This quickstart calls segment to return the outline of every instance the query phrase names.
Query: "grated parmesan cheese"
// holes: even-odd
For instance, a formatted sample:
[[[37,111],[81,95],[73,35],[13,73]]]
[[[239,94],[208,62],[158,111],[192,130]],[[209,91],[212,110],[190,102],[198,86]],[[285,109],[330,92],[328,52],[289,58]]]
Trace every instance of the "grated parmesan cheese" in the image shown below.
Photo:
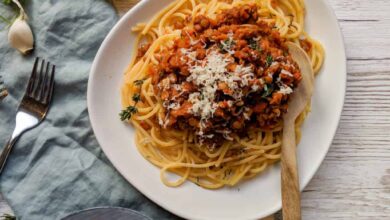
[[[218,109],[218,105],[216,101],[216,97],[219,83],[225,83],[232,92],[232,94],[228,94],[234,99],[227,102],[228,106],[232,107],[234,103],[243,99],[243,90],[239,86],[249,86],[250,82],[256,78],[256,75],[252,66],[237,65],[234,71],[230,72],[227,70],[227,66],[235,60],[230,54],[234,54],[228,51],[231,50],[229,42],[233,41],[233,33],[229,33],[227,41],[221,41],[224,50],[229,52],[227,54],[223,54],[217,49],[213,47],[206,50],[206,57],[202,60],[196,60],[196,52],[189,49],[180,48],[180,52],[183,54],[182,61],[186,61],[189,68],[190,75],[188,76],[186,80],[196,85],[199,91],[189,94],[188,101],[193,105],[189,110],[190,113],[200,118],[199,125],[199,131],[196,133],[203,138],[212,138],[213,136],[205,134],[206,122],[210,119],[214,117],[214,113]],[[277,80],[280,89],[279,93],[286,94],[290,94],[294,91],[288,86],[283,84],[279,76]],[[228,131],[220,132],[226,140],[233,140]],[[259,84],[254,84],[249,88],[254,92],[259,91],[261,87]],[[168,110],[181,108],[179,104],[172,103],[167,108]],[[250,114],[242,109],[244,111],[243,115],[246,120],[250,120]],[[289,71],[282,70],[281,74],[292,75]],[[263,86],[265,83],[263,79],[258,79]],[[279,62],[273,62],[271,66],[279,65]],[[269,77],[273,77],[272,74],[268,74]],[[166,119],[164,124],[168,124]],[[255,40],[261,40],[259,38]]]
[[[246,120],[250,120],[249,110],[250,112],[251,110],[251,109],[247,107],[243,108],[245,109],[243,115]]]
[[[292,88],[286,85],[282,82],[280,74],[279,73],[279,77],[278,77],[276,82],[277,84],[280,88],[281,89],[277,92],[282,94],[284,95],[288,95],[292,93],[293,93],[293,92]],[[283,69],[281,72],[281,74],[291,75],[292,77],[292,74],[290,72]]]
[[[289,86],[283,85],[280,87],[280,91],[277,91],[280,93],[284,95],[288,95],[292,93],[293,93],[293,91]]]
[[[204,138],[212,139],[214,136],[214,134],[211,134],[207,135],[203,135]]]
[[[163,79],[158,85],[158,88],[161,89],[168,89],[170,86],[170,80],[167,78]]]
[[[255,38],[252,39],[255,41],[259,41],[262,37],[263,36],[259,36]]]
[[[250,80],[254,78],[254,75],[252,66],[247,66],[237,65],[235,70],[234,73],[235,75],[240,76],[242,76],[237,79],[240,80],[241,80],[243,85],[246,86],[248,85],[249,81]]]
[[[190,44],[193,45],[197,44],[199,41],[200,40],[193,40],[193,39],[189,34],[187,31],[184,31],[189,38],[190,40]]]
[[[158,117],[159,125],[162,126],[164,125],[164,122],[162,118],[160,117]]]
[[[261,88],[257,85],[255,84],[251,86],[251,90],[255,92],[259,90]]]
[[[190,59],[190,61],[194,61],[198,60],[196,58],[196,52],[189,49],[185,49],[184,48],[180,49],[180,51],[182,54]],[[184,57],[182,57],[179,59],[183,62],[185,62],[185,61]]]
[[[187,81],[192,82],[197,85],[200,91],[189,95],[189,100],[192,104],[190,110],[193,115],[200,117],[200,130],[199,135],[203,135],[204,122],[213,117],[218,105],[215,100],[218,87],[218,83],[222,82],[226,83],[233,92],[232,97],[236,100],[242,100],[243,94],[242,89],[240,89],[238,84],[240,81],[242,85],[249,85],[249,81],[254,78],[253,70],[251,66],[245,66],[238,65],[233,73],[227,72],[227,65],[232,61],[227,56],[211,49],[206,52],[207,56],[204,60],[195,63],[192,65],[188,63],[190,75],[187,79]],[[228,102],[229,107],[233,106],[233,100]],[[189,51],[183,51],[183,54],[189,54]]]
[[[282,72],[280,73],[288,76],[293,77],[292,73],[284,69],[281,71]]]
[[[169,110],[172,110],[170,109],[176,110],[180,108],[181,106],[179,103],[175,102],[172,103],[167,106],[168,111]]]
[[[232,44],[234,39],[233,38],[234,35],[233,32],[230,31],[227,35],[228,37],[228,39],[223,41],[220,41],[221,46],[222,44],[222,49],[226,51],[228,53],[232,55],[236,52],[233,50],[232,49]],[[229,43],[226,43],[227,42]]]
[[[218,106],[215,102],[215,98],[217,89],[217,85],[218,81],[227,81],[227,77],[225,74],[226,68],[228,61],[223,55],[218,53],[215,51],[211,51],[207,56],[205,61],[199,65],[197,64],[189,68],[191,75],[187,79],[187,81],[192,82],[196,85],[200,87],[200,93],[192,93],[189,98],[189,100],[193,105],[191,109],[190,109],[193,114],[201,117],[201,121],[206,120],[212,117],[214,113]]]

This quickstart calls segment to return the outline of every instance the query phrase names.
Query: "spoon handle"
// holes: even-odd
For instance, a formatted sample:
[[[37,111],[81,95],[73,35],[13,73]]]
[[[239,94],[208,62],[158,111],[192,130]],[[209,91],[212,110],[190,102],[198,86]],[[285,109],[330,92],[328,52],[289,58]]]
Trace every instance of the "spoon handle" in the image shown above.
[[[301,220],[301,212],[300,195],[298,173],[297,169],[296,152],[295,126],[294,121],[290,122],[292,123],[285,122],[283,133],[283,139],[281,161],[281,168],[282,176],[281,180],[282,186],[282,198],[283,220]]]

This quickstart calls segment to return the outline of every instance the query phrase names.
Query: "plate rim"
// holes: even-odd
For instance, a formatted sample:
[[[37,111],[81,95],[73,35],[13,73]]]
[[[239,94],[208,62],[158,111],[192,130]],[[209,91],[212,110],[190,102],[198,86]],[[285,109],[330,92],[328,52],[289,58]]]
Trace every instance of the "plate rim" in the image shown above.
[[[122,207],[103,206],[99,206],[97,207],[93,207],[75,211],[67,214],[67,215],[61,218],[61,220],[66,220],[72,217],[76,216],[85,212],[96,210],[102,210],[106,209],[115,210],[120,210],[124,211],[141,216],[145,218],[146,219],[152,220],[152,219],[143,213],[142,213],[139,211],[133,209]]]
[[[92,101],[92,88],[91,83],[94,79],[97,67],[97,60],[103,53],[104,49],[108,44],[110,40],[114,36],[117,31],[128,19],[133,13],[143,7],[144,4],[152,0],[142,0],[123,15],[111,29],[102,42],[92,64],[88,80],[87,95],[87,102],[88,116],[94,133],[99,146],[103,151],[116,170],[117,170],[124,179],[150,200],[164,209],[176,215],[184,218],[199,219],[189,215],[185,212],[172,208],[158,200],[153,199],[153,197],[150,193],[140,190],[140,186],[125,176],[124,173],[118,164],[107,156],[109,154],[106,148],[102,147],[102,142],[96,134],[96,123],[91,119],[93,114]],[[321,0],[324,4],[331,17],[331,19],[335,21],[337,25],[337,33],[335,33],[341,41],[341,46],[340,51],[343,58],[342,60],[343,64],[342,68],[343,70],[342,74],[340,74],[340,78],[342,90],[340,95],[341,99],[337,106],[341,106],[334,113],[337,117],[337,125],[331,127],[333,128],[332,137],[327,142],[327,147],[325,153],[320,157],[321,159],[319,163],[315,165],[313,171],[306,176],[300,184],[300,191],[302,192],[304,188],[308,185],[323,163],[325,158],[329,151],[339,127],[342,114],[344,108],[347,85],[347,59],[345,41],[340,24],[334,11],[328,0]],[[269,210],[264,217],[271,215],[281,209],[281,201],[274,208]]]

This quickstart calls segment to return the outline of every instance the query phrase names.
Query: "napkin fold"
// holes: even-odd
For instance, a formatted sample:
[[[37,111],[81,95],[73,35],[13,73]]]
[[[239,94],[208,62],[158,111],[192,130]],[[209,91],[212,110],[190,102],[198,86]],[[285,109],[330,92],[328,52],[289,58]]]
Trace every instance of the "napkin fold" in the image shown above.
[[[95,138],[89,122],[86,99],[87,82],[92,61],[102,41],[117,20],[117,16],[111,5],[102,0],[60,1],[55,0],[42,0],[38,1],[27,1],[26,10],[29,16],[35,39],[35,51],[30,55],[25,57],[7,45],[7,29],[0,29],[0,73],[3,77],[9,91],[9,96],[0,103],[0,146],[6,143],[13,129],[15,117],[15,112],[24,92],[36,56],[45,58],[57,66],[55,92],[52,105],[45,121],[38,127],[24,134],[18,142],[10,156],[6,167],[0,178],[1,192],[10,204],[18,218],[31,220],[60,219],[68,214],[82,209],[99,206],[119,206],[135,209],[155,219],[168,219],[177,218],[147,199],[129,184],[122,177],[112,166],[103,153]],[[1,15],[9,15],[12,9],[1,6],[0,11]]]

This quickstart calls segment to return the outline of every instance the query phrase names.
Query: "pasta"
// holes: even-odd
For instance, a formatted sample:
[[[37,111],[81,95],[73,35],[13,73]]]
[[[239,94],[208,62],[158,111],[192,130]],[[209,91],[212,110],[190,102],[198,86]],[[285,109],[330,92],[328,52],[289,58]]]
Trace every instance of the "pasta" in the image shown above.
[[[324,51],[320,43],[313,39],[304,31],[305,7],[303,0],[176,0],[153,17],[149,22],[136,25],[132,30],[138,34],[135,43],[137,47],[125,73],[122,89],[122,104],[125,109],[121,114],[122,120],[128,120],[136,129],[136,146],[143,157],[161,169],[161,181],[168,186],[175,187],[182,185],[187,180],[207,189],[215,189],[227,186],[233,186],[244,180],[254,177],[279,160],[282,141],[282,125],[281,116],[286,109],[289,95],[300,81],[300,70],[284,50],[283,42],[290,41],[300,45],[307,53],[311,60],[314,72],[318,74],[324,59]],[[219,122],[215,118],[220,108],[244,109],[236,115],[230,112],[228,116],[221,113],[220,118],[229,118],[227,129],[220,133],[215,129]],[[230,60],[238,60],[231,71],[236,72],[240,65],[240,79],[233,81],[225,76],[231,65],[226,63]],[[257,102],[246,109],[247,99],[243,99],[242,95],[263,94],[259,99],[265,107],[261,108]],[[309,105],[296,122],[296,135],[298,141],[300,136],[300,127],[310,109]],[[253,54],[249,56],[230,48],[239,48],[242,43]],[[219,99],[226,96],[229,101],[220,102],[218,107],[213,103],[201,102]],[[172,91],[173,83],[180,85],[175,96],[166,91]],[[206,79],[199,79],[201,72],[210,69],[210,76],[205,74]],[[252,37],[248,41],[242,40],[253,33],[261,33],[258,38]],[[168,172],[177,174],[179,178],[172,180],[168,176]],[[219,67],[211,63],[212,59],[221,64]],[[269,75],[270,69],[276,69],[274,75]],[[204,41],[220,37],[225,39],[219,40]],[[252,64],[257,62],[263,63],[261,67]],[[243,62],[255,58],[260,61]],[[187,92],[183,90],[187,85],[191,86]],[[177,83],[181,79],[185,79],[181,85]],[[260,126],[248,126],[256,122]],[[217,74],[222,64],[224,69]],[[268,110],[273,112],[263,117]],[[178,96],[183,101],[175,101]],[[252,115],[247,117],[247,109]],[[242,31],[244,36],[238,40]],[[244,75],[249,77],[244,82]],[[239,104],[239,99],[246,101]],[[227,105],[221,108],[221,103]],[[246,88],[252,89],[249,93]],[[205,80],[211,85],[206,85]]]

